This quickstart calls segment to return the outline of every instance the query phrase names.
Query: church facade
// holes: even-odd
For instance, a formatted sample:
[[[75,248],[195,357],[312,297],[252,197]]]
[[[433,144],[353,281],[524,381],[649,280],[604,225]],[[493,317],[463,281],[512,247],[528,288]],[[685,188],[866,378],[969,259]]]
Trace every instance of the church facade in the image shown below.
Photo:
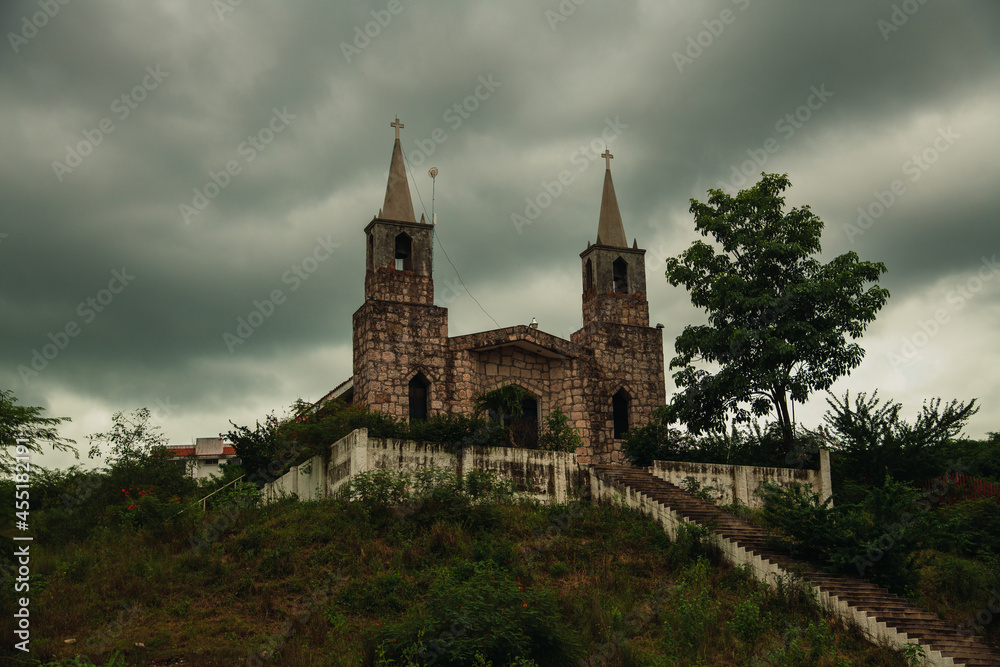
[[[381,211],[366,225],[365,302],[353,315],[353,377],[343,385],[349,399],[398,418],[419,419],[435,414],[458,413],[472,416],[474,396],[514,383],[530,394],[524,415],[539,421],[559,406],[580,434],[584,445],[576,452],[581,463],[620,463],[621,439],[626,430],[646,423],[654,409],[665,404],[662,328],[650,328],[645,278],[644,250],[627,243],[611,177],[609,152],[596,240],[580,253],[582,284],[582,327],[568,340],[540,331],[534,323],[452,337],[448,334],[448,309],[434,305],[433,256],[434,225],[415,219],[399,137],[398,118],[385,199]]]

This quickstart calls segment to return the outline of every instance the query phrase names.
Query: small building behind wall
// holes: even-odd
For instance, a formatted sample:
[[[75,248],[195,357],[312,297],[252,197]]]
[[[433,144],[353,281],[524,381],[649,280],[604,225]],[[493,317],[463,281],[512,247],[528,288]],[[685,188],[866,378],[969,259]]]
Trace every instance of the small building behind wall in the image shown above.
[[[184,466],[189,475],[195,479],[202,479],[221,474],[220,469],[221,464],[229,462],[240,462],[232,443],[225,443],[221,437],[213,438],[197,438],[195,445],[166,445],[166,455],[170,460],[175,461]]]

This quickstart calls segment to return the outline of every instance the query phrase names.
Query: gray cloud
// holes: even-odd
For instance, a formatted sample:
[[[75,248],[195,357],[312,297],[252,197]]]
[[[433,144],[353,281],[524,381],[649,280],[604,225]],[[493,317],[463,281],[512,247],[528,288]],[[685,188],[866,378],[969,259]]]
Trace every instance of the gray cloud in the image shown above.
[[[395,114],[402,119],[416,210],[431,213],[429,167],[437,166],[438,237],[456,268],[436,251],[438,291],[460,279],[490,315],[460,289],[449,303],[453,334],[539,319],[543,329],[566,336],[580,325],[578,254],[595,235],[603,165],[580,146],[601,145],[607,118],[627,125],[611,143],[614,176],[627,233],[648,249],[651,318],[666,324],[667,357],[682,326],[704,317],[662,279],[662,259],[682,251],[695,237],[688,208],[774,138],[780,147],[755,171],[788,172],[794,185],[789,204],[809,204],[826,221],[825,256],[851,250],[890,267],[885,280],[894,297],[864,340],[870,357],[843,385],[860,391],[884,387],[914,409],[928,396],[985,399],[971,432],[998,430],[997,384],[965,382],[965,371],[992,348],[1000,310],[1000,280],[985,283],[975,300],[920,351],[907,375],[885,363],[885,353],[940,303],[942,286],[975,270],[982,256],[1000,252],[997,131],[1000,9],[993,2],[922,3],[897,30],[885,33],[894,3],[711,2],[703,3],[421,3],[406,0],[350,6],[313,2],[277,7],[243,3],[220,16],[209,2],[66,4],[28,39],[24,24],[41,11],[37,2],[7,2],[0,11],[5,43],[0,50],[0,200],[0,277],[0,380],[26,402],[74,418],[73,437],[102,429],[108,413],[169,399],[175,407],[161,421],[173,442],[211,434],[302,398],[316,398],[350,374],[351,314],[363,302],[362,229],[382,203]],[[844,232],[894,179],[909,179],[903,165],[949,127],[962,136],[859,237]],[[231,353],[222,337],[276,288],[287,300]],[[17,370],[72,321],[81,331],[25,386]],[[77,309],[124,267],[136,278],[89,322]],[[512,222],[564,169],[574,177],[520,234]],[[315,250],[318,237],[340,245],[296,289],[283,276]],[[104,120],[114,126],[69,173],[52,169],[98,130]],[[834,93],[797,126],[780,123],[821,86]],[[180,208],[215,190],[219,191],[188,224]],[[269,138],[275,112],[295,117]],[[485,99],[474,98],[483,78],[497,82]],[[819,398],[802,411],[814,419],[825,407]],[[153,86],[147,67],[169,73]]]

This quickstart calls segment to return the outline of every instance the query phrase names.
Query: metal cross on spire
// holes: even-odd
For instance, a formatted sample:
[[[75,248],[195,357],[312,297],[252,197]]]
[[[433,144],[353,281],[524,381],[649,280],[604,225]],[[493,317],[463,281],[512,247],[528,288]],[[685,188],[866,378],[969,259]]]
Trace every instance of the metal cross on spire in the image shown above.
[[[400,122],[397,115],[394,122],[390,123],[390,127],[395,127],[395,139],[399,140],[400,136],[400,129],[404,128],[404,124]]]
[[[610,171],[610,160],[614,157],[606,147],[606,151],[600,156],[606,159],[606,169]]]

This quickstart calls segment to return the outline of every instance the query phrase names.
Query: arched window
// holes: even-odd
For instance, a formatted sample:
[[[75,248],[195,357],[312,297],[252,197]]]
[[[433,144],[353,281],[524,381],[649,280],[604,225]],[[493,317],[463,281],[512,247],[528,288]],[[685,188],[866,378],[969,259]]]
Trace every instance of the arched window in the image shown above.
[[[614,429],[614,439],[623,439],[630,426],[629,412],[630,404],[630,398],[628,394],[624,389],[620,389],[612,398],[613,417]]]
[[[628,283],[628,264],[623,258],[619,257],[613,263],[613,288],[615,293],[627,294],[629,292]]]
[[[410,420],[423,420],[427,418],[428,414],[428,392],[429,382],[422,373],[417,373],[410,381],[408,386],[409,400],[409,416]]]
[[[395,269],[408,271],[412,270],[412,241],[410,236],[405,233],[399,233],[395,239]]]
[[[374,238],[372,234],[369,234],[367,241],[367,265],[366,263],[368,269],[374,269]]]
[[[588,259],[585,266],[585,291],[591,291],[594,287],[594,282],[593,267],[592,260]]]

